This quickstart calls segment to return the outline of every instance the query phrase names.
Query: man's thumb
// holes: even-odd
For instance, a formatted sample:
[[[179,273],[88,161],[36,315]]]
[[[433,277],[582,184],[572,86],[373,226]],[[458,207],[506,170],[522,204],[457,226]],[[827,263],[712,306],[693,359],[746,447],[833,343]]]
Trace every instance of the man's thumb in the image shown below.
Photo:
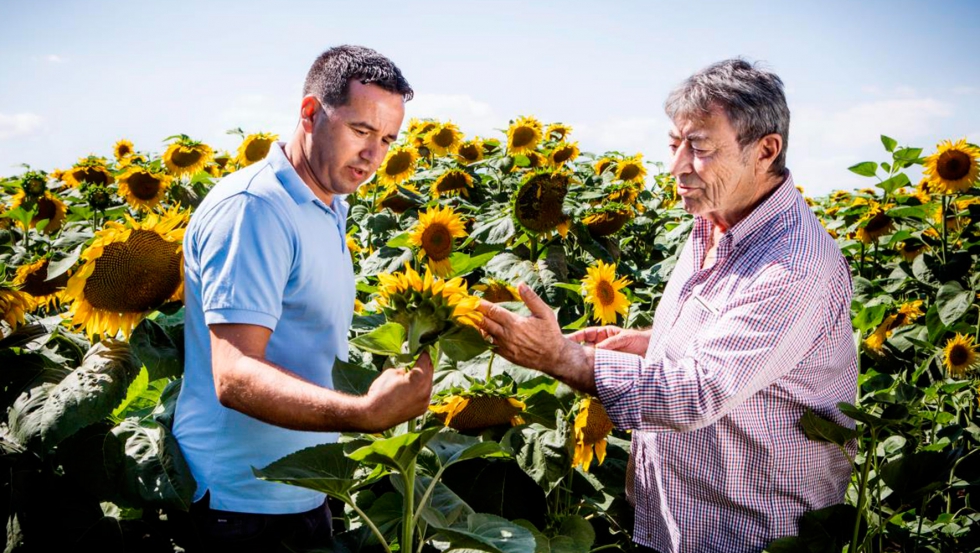
[[[599,349],[615,350],[617,351],[627,349],[631,340],[629,334],[625,333],[619,333],[608,338],[598,343],[595,347]]]
[[[519,283],[518,290],[522,299],[533,315],[539,318],[552,317],[553,313],[548,305],[525,283]]]

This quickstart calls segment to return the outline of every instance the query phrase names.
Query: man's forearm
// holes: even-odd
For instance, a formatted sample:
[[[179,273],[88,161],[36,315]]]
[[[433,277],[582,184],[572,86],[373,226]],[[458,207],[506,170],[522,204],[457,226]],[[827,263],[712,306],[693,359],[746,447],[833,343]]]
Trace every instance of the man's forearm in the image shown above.
[[[590,346],[583,346],[565,338],[557,366],[551,368],[550,374],[562,382],[579,391],[593,395],[597,394],[594,374],[594,348]]]

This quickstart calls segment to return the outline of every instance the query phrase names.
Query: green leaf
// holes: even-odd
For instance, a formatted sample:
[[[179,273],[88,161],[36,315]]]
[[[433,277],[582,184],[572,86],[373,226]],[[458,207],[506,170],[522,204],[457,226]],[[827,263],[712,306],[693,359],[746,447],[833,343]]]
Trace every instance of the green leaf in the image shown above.
[[[528,167],[531,163],[529,158],[520,154],[512,156],[514,160],[514,164],[519,167]]]
[[[83,245],[79,245],[67,256],[57,261],[53,261],[48,263],[46,281],[50,281],[64,274],[75,265],[83,249]]]
[[[928,333],[928,341],[934,343],[946,330],[946,325],[943,324],[939,314],[938,307],[933,303],[928,309],[925,316],[926,326]]]
[[[351,363],[336,359],[332,369],[332,376],[333,388],[338,391],[357,396],[365,395],[373,382],[381,374],[376,370],[367,368]]]
[[[890,194],[899,188],[910,185],[910,181],[907,175],[903,173],[899,173],[883,181],[876,184],[877,188],[881,188]]]
[[[972,304],[975,293],[971,290],[965,290],[960,283],[953,281],[945,283],[941,286],[937,294],[936,304],[940,320],[948,327],[957,321],[965,314]]]
[[[363,334],[350,340],[350,344],[364,351],[377,354],[388,355],[400,355],[406,338],[406,333],[405,329],[401,324],[393,322],[389,322],[366,334]]]
[[[422,448],[442,428],[436,427],[427,429],[420,432],[410,432],[389,438],[377,440],[352,452],[348,457],[353,460],[366,463],[379,464],[397,470],[402,473],[406,472],[408,466],[418,455]]]
[[[589,319],[589,313],[586,309],[582,316],[578,319],[564,326],[562,330],[578,330],[587,326]]]
[[[124,443],[125,459],[122,475],[123,493],[138,505],[160,508],[174,508],[187,511],[190,507],[196,486],[189,467],[183,457],[177,441],[167,428],[152,419],[140,421],[131,417],[113,429],[112,433]]]
[[[833,443],[842,447],[846,445],[848,441],[855,438],[857,434],[855,430],[841,426],[834,422],[826,419],[822,417],[808,407],[800,420],[802,426],[805,433],[809,439],[813,440]]]
[[[535,539],[530,531],[506,519],[489,514],[478,513],[467,516],[466,526],[440,527],[434,529],[450,542],[450,549],[468,549],[498,553],[533,553],[535,549]]]
[[[926,205],[910,206],[903,206],[890,209],[886,213],[889,217],[896,218],[903,217],[915,219],[919,221],[924,221],[931,217],[935,210],[934,204],[924,204]]]
[[[390,248],[406,248],[411,247],[410,236],[410,232],[403,232],[396,235],[387,241],[386,246]]]
[[[482,441],[478,438],[453,432],[441,432],[436,435],[426,444],[427,448],[437,455],[441,466],[447,466],[465,460],[477,458],[505,458],[511,456],[495,441]]]
[[[261,469],[252,468],[255,476],[263,480],[278,482],[315,490],[345,501],[352,502],[351,494],[355,489],[376,480],[381,474],[373,472],[364,478],[358,478],[361,463],[344,455],[344,444],[332,443],[303,449],[280,459]]]
[[[853,321],[854,328],[864,332],[877,327],[882,321],[888,309],[888,305],[875,305],[873,306],[863,306]]]
[[[943,452],[925,451],[920,451],[912,454],[907,454],[885,464],[881,469],[881,477],[893,491],[904,503],[916,502],[925,495],[929,494],[941,488],[948,480],[956,457]]]
[[[134,329],[129,342],[134,354],[149,372],[149,380],[156,380],[160,378],[174,378],[183,375],[183,355],[164,328],[155,321],[148,319],[143,319]]]
[[[917,161],[922,152],[922,148],[904,148],[893,153],[893,158],[896,162],[901,161],[909,163],[913,163]]]
[[[804,513],[800,520],[799,537],[806,547],[801,551],[820,552],[840,552],[851,539],[856,517],[860,516],[856,508],[850,505],[839,504]],[[863,539],[866,528],[866,523],[862,518],[859,540]]]
[[[571,471],[571,449],[566,436],[570,435],[567,422],[562,418],[558,420],[557,429],[550,429],[541,424],[535,423],[510,430],[500,442],[503,446],[513,451],[519,466],[523,471],[542,487],[546,494],[550,494]]]
[[[404,266],[412,260],[412,251],[408,248],[393,248],[382,246],[361,262],[361,275],[369,276],[384,273],[389,273],[403,270]]]
[[[866,162],[859,163],[848,168],[851,171],[859,175],[869,177],[873,177],[877,174],[878,164],[875,162],[868,161]]]
[[[120,417],[132,403],[138,399],[143,393],[147,391],[149,384],[149,378],[148,373],[145,367],[141,367],[138,375],[129,386],[126,396],[121,404],[112,411],[112,416],[116,418]]]
[[[492,251],[471,257],[467,254],[462,252],[455,252],[450,257],[450,261],[452,269],[448,278],[453,278],[466,275],[483,266],[498,253],[496,251]]]
[[[499,217],[490,219],[474,226],[473,230],[470,235],[473,238],[478,239],[487,244],[503,244],[509,241],[514,235],[516,231],[512,218],[508,215],[504,215]]]
[[[897,146],[897,141],[885,135],[881,135],[881,141],[885,149],[889,152],[893,152]]]
[[[39,445],[45,452],[80,429],[108,417],[126,396],[129,386],[138,373],[138,367],[126,343],[112,340],[105,340],[94,346],[87,353],[82,364],[57,384],[43,384],[24,393],[16,400],[10,410],[9,421],[11,432],[21,443]]]
[[[474,328],[467,326],[458,326],[444,334],[439,338],[438,342],[442,352],[455,361],[460,362],[467,361],[477,356],[487,350],[490,346],[483,338],[479,331]]]
[[[426,491],[433,483],[432,477],[420,474],[415,477],[415,489],[413,497],[416,510],[421,509],[421,518],[434,527],[449,527],[462,517],[467,517],[474,513],[473,509],[454,492],[441,482],[436,482],[426,505],[422,506],[421,501]],[[404,481],[401,475],[392,475],[390,479],[393,487],[404,497],[405,487]]]
[[[580,553],[589,553],[595,540],[595,531],[589,522],[581,516],[575,515],[570,515],[563,519],[559,532],[559,537],[566,537],[570,539],[574,547],[573,550]]]

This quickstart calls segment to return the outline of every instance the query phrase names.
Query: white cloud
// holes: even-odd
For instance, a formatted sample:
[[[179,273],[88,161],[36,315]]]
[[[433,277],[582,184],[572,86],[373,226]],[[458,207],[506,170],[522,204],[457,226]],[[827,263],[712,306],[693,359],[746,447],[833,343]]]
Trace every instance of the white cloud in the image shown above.
[[[68,60],[64,58],[55,54],[48,54],[44,59],[51,63],[63,63]]]
[[[806,107],[795,110],[793,128],[790,138],[799,137],[801,142],[824,147],[851,148],[879,143],[879,134],[885,134],[903,142],[927,135],[936,128],[937,121],[953,114],[949,104],[930,98],[902,98],[865,102],[837,112],[829,112],[819,109]]]
[[[11,115],[0,113],[0,140],[3,140],[15,137],[29,134],[39,129],[43,120],[39,115],[31,113],[20,113]]]
[[[952,88],[952,92],[957,95],[971,95],[980,92],[980,88],[968,86],[959,86]]]
[[[458,125],[467,136],[478,135],[485,136],[495,134],[495,130],[506,127],[507,120],[497,115],[491,105],[467,95],[455,94],[416,94],[413,99],[406,104],[406,123],[411,117],[424,118],[432,118],[444,121],[451,121]]]

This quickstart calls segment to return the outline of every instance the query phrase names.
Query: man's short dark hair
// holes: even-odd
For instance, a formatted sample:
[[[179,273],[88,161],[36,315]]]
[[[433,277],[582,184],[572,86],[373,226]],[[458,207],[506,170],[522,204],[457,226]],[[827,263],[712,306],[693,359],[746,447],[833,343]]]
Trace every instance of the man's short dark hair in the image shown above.
[[[743,148],[769,134],[779,134],[783,140],[782,149],[773,162],[769,170],[771,174],[784,175],[788,141],[790,114],[783,90],[783,82],[776,74],[737,58],[715,63],[688,78],[670,94],[665,103],[665,111],[673,121],[679,116],[696,116],[708,114],[713,106],[718,106],[725,112],[737,134],[739,143]]]
[[[372,49],[354,45],[343,45],[328,49],[315,60],[308,73],[304,85],[303,96],[312,95],[318,98],[325,106],[336,107],[347,105],[349,97],[349,84],[353,79],[365,84],[374,84],[389,92],[400,94],[406,102],[413,97],[414,92],[398,68],[392,61]]]

